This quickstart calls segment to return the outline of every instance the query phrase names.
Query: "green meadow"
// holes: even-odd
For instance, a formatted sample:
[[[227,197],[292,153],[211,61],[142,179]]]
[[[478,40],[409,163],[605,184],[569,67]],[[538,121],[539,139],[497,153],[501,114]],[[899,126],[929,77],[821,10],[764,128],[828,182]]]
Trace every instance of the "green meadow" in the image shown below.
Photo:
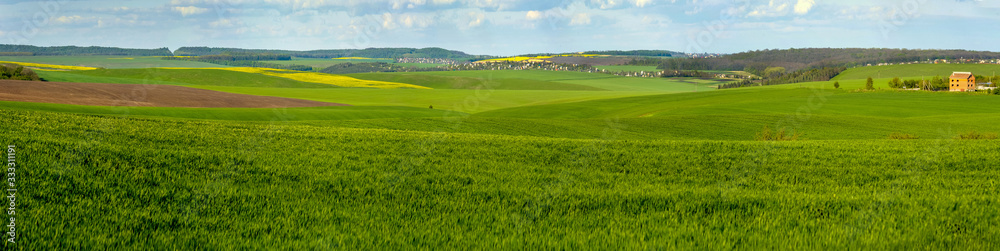
[[[608,123],[602,138],[570,139],[447,132],[448,127],[432,132],[337,127],[319,124],[297,125],[277,118],[263,124],[82,115],[4,110],[1,117],[7,126],[0,134],[19,149],[23,173],[36,188],[19,200],[28,210],[20,223],[32,237],[20,244],[43,249],[63,248],[214,249],[256,249],[542,248],[713,249],[790,247],[860,249],[919,248],[948,249],[959,248],[988,249],[996,244],[997,228],[991,227],[1000,217],[992,207],[1000,201],[995,182],[1000,173],[993,164],[1000,156],[996,140],[959,141],[950,139],[894,140],[812,140],[785,142],[619,139],[614,120]]]
[[[23,204],[24,244],[31,249],[307,249],[671,249],[992,249],[1000,245],[998,186],[1000,151],[1000,95],[890,90],[886,83],[890,77],[918,77],[925,73],[990,70],[992,66],[905,65],[849,69],[833,81],[715,90],[720,81],[689,78],[634,78],[592,73],[541,71],[468,71],[349,74],[354,78],[414,84],[433,89],[387,89],[343,88],[247,73],[204,69],[106,69],[90,71],[38,72],[49,81],[177,85],[234,93],[305,99],[354,105],[347,107],[267,109],[223,108],[106,107],[0,101],[0,137],[17,147],[29,189],[18,201]],[[797,138],[787,141],[760,141],[764,131],[781,129]],[[859,91],[872,72],[882,72],[874,91]],[[296,64],[319,64],[326,60],[292,60]]]
[[[215,69],[175,69],[147,68],[145,69],[103,69],[83,71],[66,71],[62,72],[56,71],[41,72],[40,76],[48,81],[59,82],[102,83],[131,84],[156,84],[179,85],[229,86],[252,87],[297,88],[336,88],[336,86],[317,83],[302,82],[289,79],[271,76]]]
[[[898,77],[912,79],[917,79],[924,78],[929,79],[938,76],[945,78],[949,77],[954,72],[972,72],[977,75],[992,76],[1000,70],[1000,65],[992,64],[912,64],[910,65],[900,65],[878,66],[852,68],[835,77],[833,80],[865,79],[869,77],[878,78],[889,78]]]
[[[394,82],[411,84],[434,88],[435,89],[472,89],[481,88],[488,86],[494,89],[513,90],[574,90],[597,91],[605,91],[607,90],[586,85],[581,85],[558,82],[529,79],[509,78],[501,78],[493,79],[480,77],[462,76],[449,76],[446,74],[426,74],[404,73],[362,73],[360,74],[349,74],[349,76],[361,79],[370,80]]]

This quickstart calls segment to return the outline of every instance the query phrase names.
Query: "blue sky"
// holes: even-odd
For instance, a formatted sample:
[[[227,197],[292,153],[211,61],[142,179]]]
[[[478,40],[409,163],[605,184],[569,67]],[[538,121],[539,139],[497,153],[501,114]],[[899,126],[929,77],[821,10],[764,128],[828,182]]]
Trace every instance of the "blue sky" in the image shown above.
[[[507,55],[547,52],[572,52],[590,50],[664,49],[677,51],[730,53],[750,50],[816,47],[842,47],[981,50],[1000,51],[1000,0],[888,0],[884,1],[834,0],[566,0],[548,1],[526,0],[153,0],[112,1],[94,0],[50,0],[46,1],[4,0],[0,4],[0,43],[26,44],[44,46],[68,45],[143,48],[198,46],[302,50],[383,47],[439,47],[486,55]]]

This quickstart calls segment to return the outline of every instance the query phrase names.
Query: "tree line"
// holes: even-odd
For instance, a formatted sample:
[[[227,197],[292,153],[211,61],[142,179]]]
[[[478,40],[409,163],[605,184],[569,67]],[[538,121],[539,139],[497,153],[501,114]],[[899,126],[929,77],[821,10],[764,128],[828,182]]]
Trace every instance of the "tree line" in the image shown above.
[[[665,50],[631,50],[627,51],[617,50],[605,50],[603,51],[590,51],[582,52],[582,54],[604,55],[615,56],[647,57],[671,57],[675,55],[684,55],[680,52],[669,51]],[[528,54],[520,55],[518,56],[528,57],[547,56],[556,55],[577,54],[575,53],[537,53],[535,54]]]
[[[676,55],[682,55],[684,53],[665,50],[631,50],[627,51],[615,50],[608,50],[604,51],[588,51],[583,53],[586,54],[610,55],[615,56],[624,56],[647,57],[673,57]]]
[[[86,56],[97,55],[120,56],[173,56],[173,54],[168,48],[148,49],[130,49],[110,47],[101,47],[95,46],[85,47],[69,46],[43,47],[27,45],[22,45],[0,44],[0,52],[7,56]]]
[[[280,50],[249,49],[229,48],[202,47],[180,47],[173,53],[177,56],[195,56],[216,55],[228,53],[258,53],[285,54],[302,58],[331,58],[352,57],[375,58],[438,58],[461,59],[464,61],[480,57],[467,54],[463,52],[448,50],[440,48],[425,48],[421,49],[411,48],[379,48],[355,49],[320,50],[304,51]]]
[[[0,64],[0,79],[18,80],[39,81],[41,80],[39,76],[33,71],[20,65],[14,64]]]
[[[284,60],[286,61],[291,59],[291,55],[286,55],[265,53],[259,54],[241,52],[239,53],[230,53],[219,55],[214,55],[187,57],[162,57],[161,60],[178,60],[200,62],[237,67],[253,67],[279,69],[302,71],[312,71],[314,67],[303,65],[289,65],[266,62],[258,61],[259,60]]]
[[[1000,53],[979,51],[953,50],[918,50],[896,49],[867,49],[851,48],[843,49],[821,48],[810,49],[758,50],[726,55],[715,58],[674,58],[643,61],[638,61],[634,64],[649,65],[657,65],[659,69],[670,70],[710,70],[745,71],[754,74],[760,74],[769,67],[783,67],[793,72],[802,69],[820,69],[824,67],[856,67],[870,64],[932,61],[937,59],[954,60],[960,59],[977,60],[1000,59]]]
[[[715,74],[709,72],[697,71],[698,70],[690,71],[682,71],[675,70],[671,71],[662,71],[661,77],[665,78],[678,77],[684,77],[705,78],[714,78]]]
[[[976,81],[978,83],[992,83],[997,84],[995,83],[1000,83],[1000,75],[989,77],[991,76],[975,75]]]
[[[761,79],[748,79],[726,84],[722,84],[717,87],[720,89],[737,88],[741,87],[775,85],[807,82],[828,81],[847,69],[846,67],[826,67],[818,69],[804,69],[789,73],[785,73],[785,69],[781,67],[771,67],[759,75]]]
[[[898,77],[895,77],[887,82],[890,88],[904,88],[911,89],[918,88],[922,90],[939,91],[945,91],[950,90],[950,81],[949,77],[935,76],[930,79],[923,79],[919,80],[915,79],[908,79],[904,80]],[[989,87],[996,87],[996,83],[1000,83],[1000,76],[986,77],[988,76],[977,76],[977,83],[992,83]]]
[[[231,52],[221,54],[217,55],[212,55],[198,56],[197,58],[207,60],[236,61],[287,61],[291,60],[292,56],[287,54],[261,53],[232,52]]]

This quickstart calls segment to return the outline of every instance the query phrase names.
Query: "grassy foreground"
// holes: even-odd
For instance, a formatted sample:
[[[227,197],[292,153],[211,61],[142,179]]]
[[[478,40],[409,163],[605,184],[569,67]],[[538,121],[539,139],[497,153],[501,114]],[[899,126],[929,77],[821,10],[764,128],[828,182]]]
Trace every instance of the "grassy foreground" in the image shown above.
[[[24,187],[19,200],[20,249],[399,249],[413,248],[680,249],[784,248],[889,249],[989,249],[998,246],[1000,215],[997,211],[1000,147],[997,140],[867,140],[772,142],[619,140],[619,126],[611,120],[601,139],[581,140],[294,125],[275,120],[259,123],[146,119],[4,110],[0,112],[0,137],[8,144],[17,145]]]

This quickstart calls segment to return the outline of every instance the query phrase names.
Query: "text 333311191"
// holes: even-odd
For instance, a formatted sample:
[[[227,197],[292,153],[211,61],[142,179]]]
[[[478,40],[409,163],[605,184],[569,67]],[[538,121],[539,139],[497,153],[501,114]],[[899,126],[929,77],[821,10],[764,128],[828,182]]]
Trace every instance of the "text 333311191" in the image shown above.
[[[7,241],[11,243],[15,242],[16,235],[15,226],[16,193],[15,178],[16,165],[15,146],[9,144],[7,152],[7,172],[7,180],[9,186],[7,190],[9,205],[7,213],[10,217],[8,226]]]

